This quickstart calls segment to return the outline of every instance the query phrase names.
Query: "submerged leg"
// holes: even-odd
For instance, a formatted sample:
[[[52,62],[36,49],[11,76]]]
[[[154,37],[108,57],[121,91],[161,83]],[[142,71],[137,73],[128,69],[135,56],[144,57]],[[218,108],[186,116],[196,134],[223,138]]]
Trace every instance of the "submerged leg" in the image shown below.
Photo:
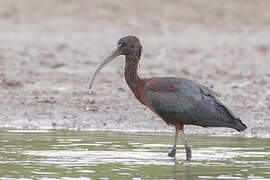
[[[183,129],[181,130],[180,131],[181,135],[183,140],[186,152],[186,160],[189,161],[190,161],[192,157],[191,148],[189,146],[184,133]]]
[[[173,157],[174,157],[176,153],[176,149],[177,143],[179,132],[180,130],[176,128],[175,130],[175,134],[174,143],[172,150],[168,153],[168,156]]]

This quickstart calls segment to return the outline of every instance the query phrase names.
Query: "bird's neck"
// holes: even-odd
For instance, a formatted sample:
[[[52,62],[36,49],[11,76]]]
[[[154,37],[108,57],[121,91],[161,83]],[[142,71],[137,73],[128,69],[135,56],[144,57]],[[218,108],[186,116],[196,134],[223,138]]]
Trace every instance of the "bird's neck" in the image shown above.
[[[137,91],[142,81],[142,80],[139,76],[137,72],[138,68],[138,66],[139,58],[141,57],[131,56],[132,55],[128,56],[127,54],[126,58],[125,67],[125,79],[128,85],[134,93]]]

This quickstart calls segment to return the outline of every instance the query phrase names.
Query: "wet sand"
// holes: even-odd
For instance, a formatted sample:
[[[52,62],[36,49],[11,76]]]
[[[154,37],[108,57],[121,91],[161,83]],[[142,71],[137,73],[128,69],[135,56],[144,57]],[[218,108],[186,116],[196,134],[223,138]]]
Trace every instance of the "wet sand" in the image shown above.
[[[123,75],[123,57],[119,57],[102,71],[95,80],[93,96],[88,95],[88,84],[91,76],[96,68],[106,55],[113,49],[120,37],[127,35],[135,35],[140,38],[143,46],[142,59],[139,72],[142,77],[163,76],[173,76],[189,78],[204,84],[210,87],[219,94],[219,98],[239,116],[248,127],[244,135],[269,137],[270,127],[270,25],[270,1],[212,1],[208,0],[200,1],[173,1],[149,0],[145,1],[139,0],[135,2],[119,0],[107,1],[92,1],[50,0],[46,1],[36,0],[13,1],[1,0],[0,6],[0,126],[28,129],[58,128],[84,130],[173,131],[164,122],[137,101],[125,83]],[[238,133],[233,130],[222,128],[204,128],[192,126],[185,127],[186,133],[209,133],[213,134],[228,133]]]

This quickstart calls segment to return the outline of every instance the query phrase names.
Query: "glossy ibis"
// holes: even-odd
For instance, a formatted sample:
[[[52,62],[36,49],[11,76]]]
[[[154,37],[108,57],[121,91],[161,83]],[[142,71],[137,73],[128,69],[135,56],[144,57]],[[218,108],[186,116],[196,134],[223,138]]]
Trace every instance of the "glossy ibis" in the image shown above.
[[[142,78],[137,74],[138,66],[141,56],[142,47],[139,39],[134,36],[126,36],[119,40],[115,50],[111,52],[111,54],[107,56],[102,64],[98,67],[93,76],[89,85],[89,92],[90,94],[93,82],[98,72],[105,66],[115,58],[120,55],[125,55],[125,69],[124,73],[126,82],[138,100],[145,105],[167,123],[167,124],[175,127],[175,138],[173,148],[168,154],[170,156],[175,156],[178,136],[180,131],[185,147],[187,160],[191,160],[191,149],[188,144],[184,132],[184,124],[196,125],[204,127],[225,127],[232,128],[240,132],[246,129],[246,125],[219,100],[216,98],[216,94],[206,86],[185,78],[167,77]]]

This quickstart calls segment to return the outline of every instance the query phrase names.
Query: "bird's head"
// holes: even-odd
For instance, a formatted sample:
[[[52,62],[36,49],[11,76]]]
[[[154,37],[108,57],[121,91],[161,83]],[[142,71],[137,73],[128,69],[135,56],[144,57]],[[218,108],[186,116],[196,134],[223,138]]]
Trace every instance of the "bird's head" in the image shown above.
[[[117,48],[119,51],[119,55],[136,56],[134,57],[140,58],[140,56],[142,48],[140,41],[137,37],[133,36],[127,36],[120,39],[117,44]]]
[[[118,42],[116,47],[105,59],[100,65],[95,72],[93,76],[89,85],[89,94],[92,87],[93,82],[95,78],[99,71],[119,55],[132,56],[136,58],[126,58],[133,61],[136,61],[132,63],[137,63],[138,63],[139,59],[140,59],[142,47],[140,41],[137,37],[133,36],[128,36],[121,38]],[[131,63],[132,62],[125,62],[127,63]]]

